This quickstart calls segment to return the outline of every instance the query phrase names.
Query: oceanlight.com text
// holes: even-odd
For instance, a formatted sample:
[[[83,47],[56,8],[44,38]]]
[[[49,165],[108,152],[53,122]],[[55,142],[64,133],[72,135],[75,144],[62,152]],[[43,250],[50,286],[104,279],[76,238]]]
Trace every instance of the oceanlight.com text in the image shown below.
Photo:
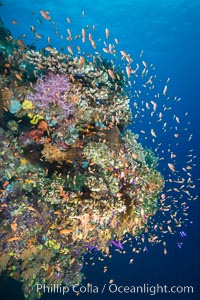
[[[78,294],[99,294],[97,293],[106,294],[148,294],[152,296],[159,294],[194,294],[194,287],[185,285],[186,286],[178,285],[180,286],[161,285],[159,284],[153,285],[146,283],[142,285],[118,285],[114,283],[111,284],[95,285],[87,283],[89,284],[83,285],[76,284],[70,287],[59,284],[52,284],[48,285],[44,284],[37,284],[37,293],[58,293],[63,295],[72,292]]]
[[[134,294],[149,294],[153,296],[157,294],[169,294],[167,293],[176,294],[190,294],[194,293],[194,287],[192,286],[174,286],[155,284],[157,285],[151,285],[147,283],[144,283],[146,284],[135,286],[119,286],[115,284],[110,284],[108,287],[110,293],[114,293],[127,294],[129,293]]]

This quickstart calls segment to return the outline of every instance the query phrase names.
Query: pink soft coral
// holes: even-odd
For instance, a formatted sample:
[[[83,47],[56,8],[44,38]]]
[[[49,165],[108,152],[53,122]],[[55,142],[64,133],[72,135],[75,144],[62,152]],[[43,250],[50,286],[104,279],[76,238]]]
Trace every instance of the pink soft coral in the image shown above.
[[[69,103],[67,99],[71,84],[68,76],[64,74],[61,75],[59,74],[50,73],[44,77],[40,78],[35,85],[34,90],[34,92],[27,95],[27,99],[32,101],[36,107],[37,107],[44,110],[49,109],[59,108],[64,111],[69,115],[73,113],[73,107],[72,103]]]

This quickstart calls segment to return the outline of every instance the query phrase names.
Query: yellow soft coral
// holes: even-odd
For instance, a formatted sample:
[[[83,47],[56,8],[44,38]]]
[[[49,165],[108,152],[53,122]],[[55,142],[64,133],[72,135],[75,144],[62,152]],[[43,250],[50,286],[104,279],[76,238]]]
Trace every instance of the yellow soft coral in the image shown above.
[[[29,110],[33,109],[34,106],[33,105],[32,101],[25,99],[22,104],[22,108],[25,110]]]
[[[35,125],[40,121],[38,120],[42,120],[44,118],[39,114],[34,115],[34,114],[30,112],[34,107],[33,103],[32,102],[32,101],[25,99],[22,104],[22,108],[26,111],[28,111],[28,114],[27,114],[30,119],[31,119],[30,122],[31,124]]]
[[[43,119],[43,117],[39,114],[34,115],[30,114],[28,114],[29,118],[31,119],[30,122],[31,124],[36,125],[39,121]]]

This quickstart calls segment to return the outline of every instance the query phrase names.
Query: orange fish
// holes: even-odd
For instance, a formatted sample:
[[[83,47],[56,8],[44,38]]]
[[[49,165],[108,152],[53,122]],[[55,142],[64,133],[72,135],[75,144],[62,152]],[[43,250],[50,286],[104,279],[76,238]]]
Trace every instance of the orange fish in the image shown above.
[[[67,49],[70,54],[73,55],[73,52],[71,46],[67,46]]]
[[[18,21],[16,20],[12,20],[12,24],[13,24],[17,25],[18,23]]]
[[[33,207],[29,206],[27,207],[30,211],[34,211],[35,212],[36,211]]]
[[[63,188],[60,184],[60,195],[62,198],[63,194]]]
[[[110,69],[108,69],[108,73],[110,77],[114,80],[115,78],[115,76],[112,70]]]
[[[84,57],[82,56],[80,56],[79,62],[81,65],[85,64],[86,61]]]
[[[74,256],[69,263],[70,265],[74,263],[76,259]]]
[[[93,39],[92,41],[91,39],[91,44],[94,49],[96,49],[96,44]]]
[[[113,45],[109,44],[109,51],[112,55],[113,51]]]
[[[84,43],[86,38],[86,34],[85,29],[82,29],[82,42]]]
[[[118,44],[119,42],[117,38],[115,38],[115,43]]]
[[[60,234],[68,234],[72,232],[72,230],[68,229],[62,229],[61,231],[60,229]]]
[[[109,50],[107,48],[103,48],[103,50],[105,53],[109,53]]]
[[[163,95],[166,96],[168,86],[167,88],[167,86],[166,84],[163,90]]]
[[[24,42],[20,39],[16,41],[18,42],[18,44],[23,48],[25,48],[25,46]]]
[[[22,81],[22,78],[20,74],[15,74],[15,76],[18,80]]]
[[[106,37],[108,40],[109,34],[109,29],[107,27],[105,30]]]
[[[67,31],[69,36],[71,36],[72,35],[70,29],[68,27]]]
[[[9,242],[20,240],[20,238],[18,237],[14,237],[7,240]]]
[[[52,50],[54,49],[48,46],[44,48],[46,49],[45,50],[49,51],[50,52],[54,51]]]
[[[173,173],[175,170],[175,168],[173,164],[172,163],[168,163],[168,166]]]
[[[13,223],[11,224],[11,228],[15,233],[17,229],[17,223]]]
[[[123,57],[125,58],[127,55],[125,51],[121,50],[120,52]]]
[[[157,137],[156,133],[155,133],[154,129],[151,129],[151,134],[153,137]]]
[[[144,61],[142,61],[142,63],[145,69],[146,68],[147,70],[147,63]]]
[[[37,39],[41,39],[43,37],[41,35],[36,32],[35,31],[35,36]]]
[[[77,46],[78,53],[79,52],[81,52],[81,50],[80,46]]]
[[[41,13],[42,17],[48,21],[52,20],[50,19],[52,18],[48,15],[49,13],[50,12],[46,12],[42,10],[40,10],[40,15]]]
[[[129,79],[130,77],[131,71],[130,66],[126,66],[126,72]]]
[[[89,33],[89,40],[92,41],[92,35],[93,34]]]

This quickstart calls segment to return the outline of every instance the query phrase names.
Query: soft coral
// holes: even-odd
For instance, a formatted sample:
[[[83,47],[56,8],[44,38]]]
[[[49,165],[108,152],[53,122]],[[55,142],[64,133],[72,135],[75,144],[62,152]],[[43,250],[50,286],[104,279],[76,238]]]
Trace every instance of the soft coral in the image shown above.
[[[67,99],[67,98],[71,85],[70,81],[68,76],[64,74],[60,75],[60,74],[49,73],[47,76],[43,77],[40,78],[37,82],[34,88],[34,92],[27,95],[27,99],[32,101],[36,107],[46,110],[45,109],[59,108],[66,112],[68,116],[73,113],[73,106]]]

